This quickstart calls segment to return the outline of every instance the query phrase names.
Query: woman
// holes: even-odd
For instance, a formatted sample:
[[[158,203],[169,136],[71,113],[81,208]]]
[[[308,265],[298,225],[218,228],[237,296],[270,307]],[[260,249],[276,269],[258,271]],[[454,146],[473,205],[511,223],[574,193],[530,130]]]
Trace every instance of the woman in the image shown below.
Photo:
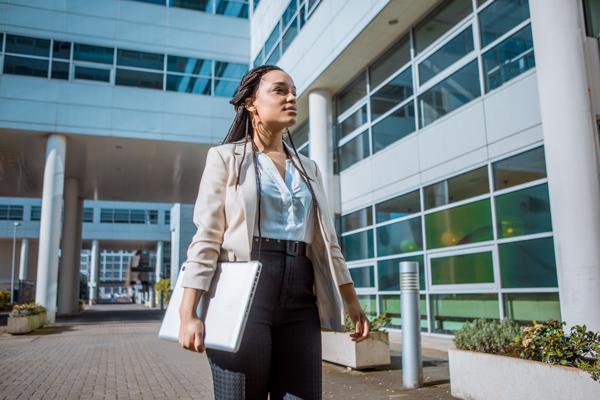
[[[194,222],[198,229],[189,247],[182,284],[184,291],[180,311],[181,323],[179,342],[182,347],[199,352],[204,352],[204,325],[195,312],[200,296],[209,289],[217,261],[259,260],[263,265],[239,351],[235,353],[206,348],[212,373],[216,399],[266,399],[269,392],[271,399],[321,399],[322,387],[321,348],[321,329],[342,331],[341,308],[336,291],[341,294],[356,330],[349,335],[357,342],[365,339],[369,332],[368,320],[358,301],[349,272],[339,246],[319,170],[315,162],[297,152],[288,130],[296,121],[296,91],[291,77],[277,66],[265,65],[254,68],[245,74],[236,93],[230,102],[235,106],[236,117],[223,143],[209,149],[194,211]],[[283,139],[285,131],[291,143],[291,148]]]

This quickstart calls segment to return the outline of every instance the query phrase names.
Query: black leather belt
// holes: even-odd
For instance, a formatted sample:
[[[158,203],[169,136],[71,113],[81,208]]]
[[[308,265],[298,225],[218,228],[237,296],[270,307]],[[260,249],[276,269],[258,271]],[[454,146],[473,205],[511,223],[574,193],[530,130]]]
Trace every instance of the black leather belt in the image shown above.
[[[279,251],[284,252],[288,255],[292,256],[301,255],[305,255],[306,243],[302,241],[281,239],[266,238],[266,237],[259,238],[258,236],[253,236],[253,250],[258,248],[259,240],[261,241],[261,251]]]

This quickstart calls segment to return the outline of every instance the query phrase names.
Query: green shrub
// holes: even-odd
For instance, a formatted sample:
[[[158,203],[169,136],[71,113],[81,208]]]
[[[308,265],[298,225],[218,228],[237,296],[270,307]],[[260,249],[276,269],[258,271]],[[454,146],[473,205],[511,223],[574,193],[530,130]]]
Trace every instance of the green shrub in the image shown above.
[[[463,350],[469,350],[490,353],[513,354],[515,350],[516,344],[515,338],[519,335],[520,331],[519,325],[513,321],[506,319],[500,321],[496,320],[478,319],[473,321],[464,323],[460,330],[455,332],[454,338],[454,342],[457,348]]]
[[[155,289],[157,298],[156,301],[160,303],[160,294],[163,290],[164,292],[164,302],[165,304],[169,302],[171,293],[171,282],[170,278],[164,278],[155,283]]]
[[[12,310],[10,314],[11,317],[20,317],[40,314],[46,312],[46,309],[42,306],[32,301],[27,303],[19,304],[14,305]]]
[[[383,313],[377,317],[369,320],[369,332],[381,331],[385,331],[384,327],[389,325],[391,321],[391,317],[387,313]],[[355,332],[355,325],[352,321],[348,313],[346,311],[345,316],[345,332]]]
[[[10,290],[0,290],[0,305],[9,304],[10,302]]]

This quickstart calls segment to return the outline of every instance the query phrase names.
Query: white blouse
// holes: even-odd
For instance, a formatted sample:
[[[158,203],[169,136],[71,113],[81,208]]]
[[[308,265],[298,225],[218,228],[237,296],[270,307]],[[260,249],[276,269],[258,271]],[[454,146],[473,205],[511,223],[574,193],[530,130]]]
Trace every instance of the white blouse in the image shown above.
[[[267,155],[261,152],[257,152],[258,167],[260,174],[261,190],[261,233],[263,237],[292,240],[299,240],[308,243],[312,241],[314,217],[311,193],[304,180],[290,159],[286,159],[285,180],[283,180],[272,159]],[[255,220],[254,236],[258,236],[258,211]]]

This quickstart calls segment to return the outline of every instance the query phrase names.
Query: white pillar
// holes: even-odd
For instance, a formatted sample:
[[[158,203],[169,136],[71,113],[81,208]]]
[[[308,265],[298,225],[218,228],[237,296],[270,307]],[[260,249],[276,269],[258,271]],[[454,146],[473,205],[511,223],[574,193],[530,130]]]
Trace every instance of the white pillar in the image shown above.
[[[309,93],[308,97],[309,119],[309,126],[310,158],[316,162],[321,172],[326,193],[331,209],[336,209],[334,202],[333,173],[333,152],[332,148],[333,137],[331,129],[333,125],[332,116],[332,101],[331,94],[328,90],[320,89],[315,89]]]
[[[65,181],[64,204],[64,216],[63,231],[61,245],[61,251],[62,255],[59,269],[58,298],[58,303],[57,314],[63,315],[78,313],[79,273],[80,266],[76,264],[76,253],[75,249],[78,243],[77,236],[78,212],[80,204],[79,191],[79,180],[75,178],[67,178]]]
[[[88,289],[89,304],[92,305],[94,301],[97,301],[99,274],[99,240],[93,240],[90,258],[90,267],[88,280],[88,284],[89,290]]]
[[[177,280],[179,272],[180,266],[180,228],[180,214],[181,204],[177,203],[171,207],[170,218],[171,246],[171,266],[170,275],[171,285],[171,289],[173,289]]]
[[[588,89],[584,49],[585,32],[580,2],[572,0],[530,0],[531,19],[543,131],[556,256],[562,318],[567,324],[567,329],[576,324],[586,324],[588,330],[600,331],[600,251],[600,191],[597,148],[594,141],[595,129]]]
[[[58,134],[51,134],[48,139],[47,143],[43,185],[39,242],[35,301],[47,309],[46,319],[50,324],[55,321],[57,295],[57,283],[59,244],[61,232],[61,211],[63,195],[66,146],[66,137]]]
[[[79,304],[81,284],[81,262],[82,240],[84,197],[78,197],[77,206],[77,210],[76,239],[76,243],[73,249],[74,253],[73,260],[76,269],[76,273],[74,277],[75,280],[74,285],[76,289],[76,308],[79,313]]]
[[[21,241],[20,259],[19,270],[19,280],[27,280],[28,272],[28,259],[29,245],[29,241],[27,238],[23,238]]]
[[[163,267],[164,242],[162,241],[158,241],[157,243],[156,256],[155,277],[155,282],[157,282],[161,279],[161,275]]]

